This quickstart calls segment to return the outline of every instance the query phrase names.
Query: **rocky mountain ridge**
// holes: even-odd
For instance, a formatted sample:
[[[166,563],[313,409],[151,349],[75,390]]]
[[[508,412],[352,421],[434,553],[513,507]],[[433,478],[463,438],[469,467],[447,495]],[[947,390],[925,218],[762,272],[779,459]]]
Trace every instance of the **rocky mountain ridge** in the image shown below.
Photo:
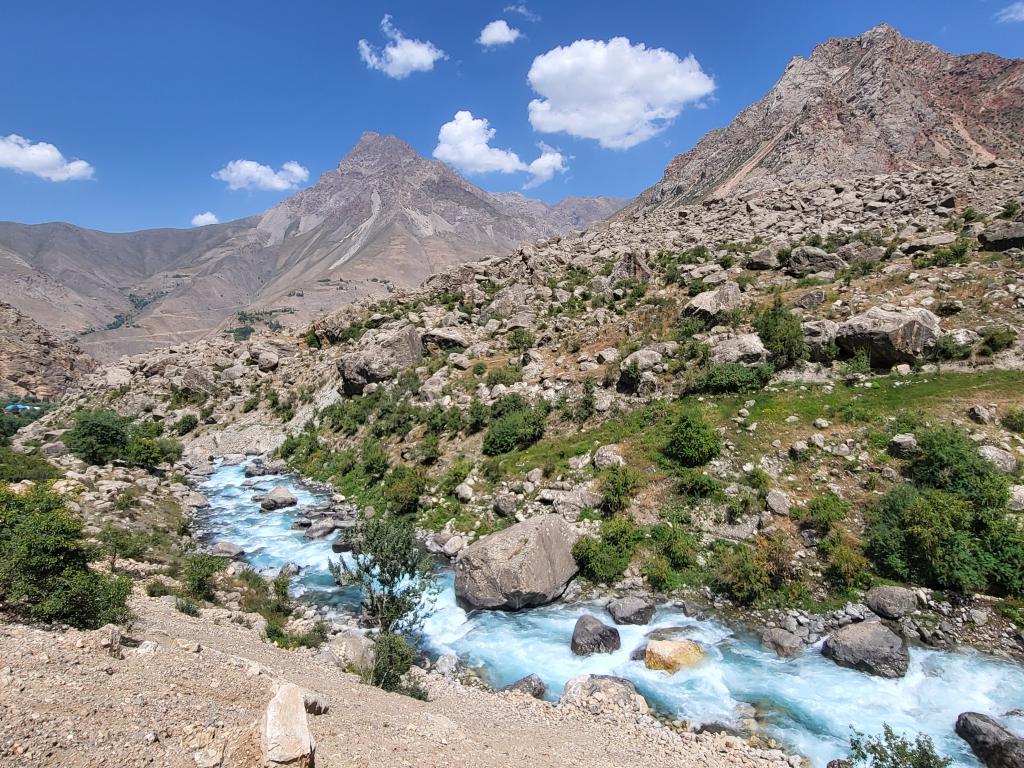
[[[636,207],[671,205],[807,180],[824,181],[862,175],[948,166],[964,166],[996,159],[1020,160],[1024,154],[1024,62],[984,53],[955,56],[927,43],[909,40],[885,24],[856,37],[832,39],[816,47],[809,58],[794,57],[775,86],[759,101],[740,112],[727,127],[711,131],[694,148],[673,158],[661,181],[640,195]]]
[[[301,324],[356,297],[415,286],[442,268],[512,248],[518,242],[558,233],[609,215],[624,203],[610,198],[571,198],[553,206],[515,194],[490,194],[466,181],[447,165],[423,158],[397,137],[366,133],[335,170],[323,174],[318,182],[257,217],[189,230],[155,230],[124,234],[99,233],[64,224],[24,225],[0,223],[0,272],[7,276],[0,297],[62,336],[76,336],[83,347],[104,360],[232,329]]]
[[[59,338],[6,303],[0,302],[0,392],[17,397],[29,396],[47,400],[58,399],[75,381],[96,369],[96,362],[72,344]]]

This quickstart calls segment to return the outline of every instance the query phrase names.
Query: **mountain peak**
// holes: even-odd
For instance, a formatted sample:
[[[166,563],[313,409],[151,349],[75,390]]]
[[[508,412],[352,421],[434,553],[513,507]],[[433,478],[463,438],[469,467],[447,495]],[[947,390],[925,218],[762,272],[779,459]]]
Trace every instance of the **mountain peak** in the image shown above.
[[[363,133],[357,143],[341,160],[338,167],[338,171],[355,170],[363,172],[378,172],[384,167],[395,164],[399,164],[413,160],[423,160],[413,147],[404,141],[393,135],[385,135],[369,131]]]

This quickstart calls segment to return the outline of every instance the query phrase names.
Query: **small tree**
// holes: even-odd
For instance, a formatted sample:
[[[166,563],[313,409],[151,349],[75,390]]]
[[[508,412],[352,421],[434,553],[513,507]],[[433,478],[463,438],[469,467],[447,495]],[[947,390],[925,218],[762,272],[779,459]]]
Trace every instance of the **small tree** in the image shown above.
[[[75,415],[73,427],[62,437],[68,450],[81,460],[93,465],[105,464],[122,455],[128,443],[130,421],[110,410],[82,410]]]
[[[790,367],[807,356],[808,352],[800,319],[785,306],[780,297],[776,297],[772,305],[755,318],[753,325],[759,336],[771,354],[771,363],[779,370]]]
[[[640,477],[637,472],[625,466],[613,465],[607,469],[601,481],[600,490],[604,498],[604,508],[606,512],[613,514],[627,509],[632,501],[635,492],[640,483]]]
[[[144,534],[109,524],[103,527],[97,537],[104,553],[109,559],[109,568],[112,573],[116,572],[117,559],[137,559],[145,553],[148,543],[147,538]]]
[[[930,737],[919,733],[913,742],[896,734],[888,724],[883,724],[883,736],[867,737],[856,730],[850,740],[851,750],[851,760],[854,765],[869,768],[948,768],[952,763],[952,759],[938,754]]]
[[[508,337],[509,346],[514,350],[522,352],[533,347],[535,343],[535,336],[529,329],[518,327],[509,332]]]
[[[702,466],[718,456],[721,450],[721,440],[717,432],[697,410],[687,410],[677,420],[671,428],[668,441],[663,449],[665,455],[685,467],[697,467]]]

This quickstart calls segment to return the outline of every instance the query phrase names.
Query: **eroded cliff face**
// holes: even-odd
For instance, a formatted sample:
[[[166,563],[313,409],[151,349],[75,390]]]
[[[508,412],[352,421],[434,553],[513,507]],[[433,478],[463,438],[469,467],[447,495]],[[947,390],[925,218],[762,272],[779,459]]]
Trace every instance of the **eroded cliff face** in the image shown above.
[[[985,53],[955,56],[927,43],[908,40],[885,24],[856,37],[832,39],[816,47],[809,59],[794,57],[775,86],[758,102],[743,110],[727,127],[708,133],[693,149],[674,158],[661,181],[639,196],[637,207],[672,205],[803,180],[837,178],[950,166],[963,166],[995,159],[1020,160],[1024,155],[1024,63]]]
[[[7,304],[0,302],[0,393],[18,396],[32,396],[51,400],[61,395],[81,376],[94,370],[97,365],[94,360],[80,351],[75,345],[62,340]]]

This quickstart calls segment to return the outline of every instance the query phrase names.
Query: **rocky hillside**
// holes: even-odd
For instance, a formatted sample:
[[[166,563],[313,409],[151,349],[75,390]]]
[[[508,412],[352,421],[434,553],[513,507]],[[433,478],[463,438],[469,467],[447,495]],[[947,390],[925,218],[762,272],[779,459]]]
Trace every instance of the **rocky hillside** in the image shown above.
[[[508,250],[517,243],[577,228],[616,212],[624,202],[608,198],[570,198],[553,206],[515,194],[490,194],[472,185],[445,164],[418,156],[410,146],[395,137],[367,133],[334,171],[323,174],[317,183],[258,217],[188,230],[154,230],[124,234],[100,233],[64,224],[24,225],[0,222],[0,271],[5,277],[0,297],[61,336],[76,336],[83,347],[102,360],[194,339],[225,330],[300,325],[359,296],[412,287],[444,267]]]
[[[59,338],[6,303],[0,302],[0,392],[17,397],[31,396],[42,399],[56,399],[81,377],[95,369],[97,363],[75,346]]]
[[[994,159],[1022,159],[1024,153],[1024,62],[985,53],[955,56],[927,43],[908,40],[885,24],[856,37],[832,39],[815,48],[810,58],[794,57],[775,86],[761,100],[742,111],[727,127],[710,132],[693,149],[674,158],[661,181],[640,196],[640,206],[670,205],[808,179],[824,182],[829,179],[946,166],[962,166]]]

